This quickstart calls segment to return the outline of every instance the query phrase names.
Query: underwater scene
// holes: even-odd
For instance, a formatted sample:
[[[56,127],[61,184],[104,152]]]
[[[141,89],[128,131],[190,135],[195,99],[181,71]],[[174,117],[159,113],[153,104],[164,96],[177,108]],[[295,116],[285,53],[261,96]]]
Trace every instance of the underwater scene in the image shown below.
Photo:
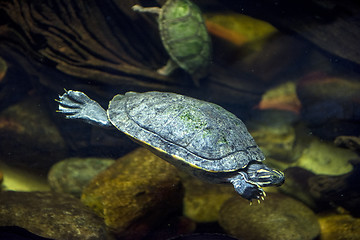
[[[180,0],[54,0],[0,0],[0,239],[203,240],[355,240],[360,238],[360,2],[327,0],[278,1]]]

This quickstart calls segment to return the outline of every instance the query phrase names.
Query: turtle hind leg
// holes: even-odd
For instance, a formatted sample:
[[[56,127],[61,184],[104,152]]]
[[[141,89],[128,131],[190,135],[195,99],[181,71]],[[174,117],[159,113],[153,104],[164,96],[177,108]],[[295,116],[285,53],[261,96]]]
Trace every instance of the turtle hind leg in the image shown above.
[[[70,90],[67,91],[55,101],[59,102],[59,107],[58,112],[65,114],[67,119],[78,119],[93,125],[96,125],[104,127],[112,127],[112,125],[108,119],[106,111],[95,101],[91,99],[85,94],[83,92]]]
[[[161,11],[161,8],[157,7],[143,7],[139,5],[137,5],[137,4],[132,7],[133,12],[134,11],[141,12],[146,12],[155,14],[159,15]]]
[[[157,70],[158,73],[162,75],[167,76],[171,74],[175,69],[179,68],[178,64],[174,61],[171,59],[169,59],[165,66],[162,67]]]

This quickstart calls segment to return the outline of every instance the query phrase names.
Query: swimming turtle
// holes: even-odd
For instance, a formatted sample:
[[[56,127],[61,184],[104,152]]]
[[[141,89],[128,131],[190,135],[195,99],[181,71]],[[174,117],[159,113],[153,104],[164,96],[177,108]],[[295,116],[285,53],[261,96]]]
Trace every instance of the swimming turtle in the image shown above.
[[[183,69],[193,76],[194,80],[201,78],[205,74],[211,58],[211,41],[208,33],[200,10],[197,5],[188,0],[167,0],[165,4],[160,8],[158,7],[143,7],[139,5],[135,5],[131,8],[135,11],[154,13],[158,15],[159,30],[163,44],[170,57],[166,65],[158,70],[158,73],[164,75],[168,75],[175,69],[179,67]]]
[[[106,111],[95,101],[89,98],[84,92],[69,90],[59,97],[59,107],[58,112],[65,114],[67,119],[78,119],[97,126],[116,128],[160,157],[179,168],[204,180],[215,183],[231,183],[239,194],[248,200],[264,198],[265,193],[261,187],[273,185],[281,185],[284,181],[284,176],[282,172],[270,168],[263,164],[264,156],[245,126],[243,122],[234,115],[218,105],[178,94],[165,92],[147,92],[143,93],[129,92],[123,95],[119,94],[113,97]]]

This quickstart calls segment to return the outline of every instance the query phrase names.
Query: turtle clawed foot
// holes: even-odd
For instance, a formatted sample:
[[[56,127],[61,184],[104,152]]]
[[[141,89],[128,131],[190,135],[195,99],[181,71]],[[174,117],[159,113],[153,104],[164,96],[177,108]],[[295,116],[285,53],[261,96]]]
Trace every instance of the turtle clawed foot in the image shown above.
[[[85,93],[78,91],[69,90],[65,90],[65,93],[61,96],[59,96],[59,101],[60,103],[64,103],[64,105],[69,104],[70,104],[70,106],[75,103],[79,104],[83,104],[92,102],[93,100],[90,99]]]
[[[266,195],[265,191],[261,188],[259,188],[259,193],[255,199],[259,205],[261,202],[261,200],[264,201],[266,196]],[[249,202],[250,206],[253,205],[253,199],[250,199]]]
[[[92,101],[87,95],[82,92],[70,90],[69,91],[65,90],[66,92],[56,100],[59,104],[58,112],[65,114],[67,118],[71,119],[72,118],[79,118],[78,115],[81,114],[81,111],[84,105]]]
[[[60,103],[59,104],[58,112],[65,114],[67,119],[78,119],[87,122],[87,123],[104,127],[112,127],[112,125],[108,119],[106,111],[95,101],[91,99],[85,94],[83,92],[70,90],[65,92],[62,96],[59,96],[59,100],[56,101]]]
[[[266,196],[266,195],[265,191],[261,188],[257,189],[259,190],[259,193],[257,197],[256,198],[257,203],[260,204],[262,199],[262,201],[264,201]],[[252,205],[252,200],[250,200],[251,204],[249,205]]]

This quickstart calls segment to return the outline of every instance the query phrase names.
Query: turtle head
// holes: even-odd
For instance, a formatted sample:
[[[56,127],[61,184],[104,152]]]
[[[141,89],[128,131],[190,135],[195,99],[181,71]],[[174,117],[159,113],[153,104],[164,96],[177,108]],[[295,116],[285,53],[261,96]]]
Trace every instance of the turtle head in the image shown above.
[[[261,163],[256,162],[254,163],[250,163],[247,168],[246,170],[248,177],[249,181],[253,182],[257,184],[262,187],[269,186],[279,186],[283,184],[285,179],[284,174],[280,171],[272,169]]]
[[[280,171],[274,170],[261,163],[253,162],[248,165],[245,169],[238,171],[236,175],[233,176],[228,179],[234,186],[235,190],[243,197],[251,201],[254,199],[258,200],[263,199],[266,195],[262,187],[267,186],[280,186],[284,181],[284,174]]]

